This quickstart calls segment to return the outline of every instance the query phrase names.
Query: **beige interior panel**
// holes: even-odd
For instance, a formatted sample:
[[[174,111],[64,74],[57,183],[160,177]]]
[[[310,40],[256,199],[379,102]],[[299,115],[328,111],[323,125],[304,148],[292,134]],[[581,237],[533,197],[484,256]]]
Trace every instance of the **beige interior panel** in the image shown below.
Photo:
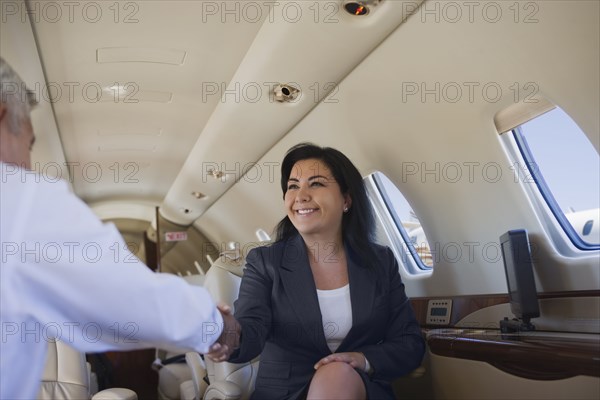
[[[552,400],[577,399],[596,399],[600,397],[600,378],[581,376],[555,381],[545,381],[529,380],[511,375],[497,369],[487,363],[446,357],[429,354],[433,385],[436,400],[488,400],[511,399]]]

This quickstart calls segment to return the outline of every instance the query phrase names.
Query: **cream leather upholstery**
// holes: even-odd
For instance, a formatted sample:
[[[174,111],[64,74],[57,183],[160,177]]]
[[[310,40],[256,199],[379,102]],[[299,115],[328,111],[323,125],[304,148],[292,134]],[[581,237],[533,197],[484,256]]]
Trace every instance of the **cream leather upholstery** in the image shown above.
[[[258,369],[258,359],[246,364],[222,363],[214,363],[208,359],[204,359],[205,369],[200,356],[196,353],[188,353],[185,358],[193,373],[193,381],[194,397],[189,398],[190,384],[186,382],[181,386],[181,396],[185,391],[187,397],[182,397],[182,400],[197,399],[211,400],[216,399],[236,400],[238,399],[245,400],[249,398],[254,389],[254,385]],[[223,302],[232,306],[238,295],[243,271],[243,258],[238,258],[234,260],[221,255],[213,264],[206,274],[204,285],[216,302]],[[207,387],[202,382],[206,374],[210,383]]]
[[[193,400],[197,398],[196,395],[196,390],[194,384],[192,380],[188,380],[190,381],[183,382],[180,386],[180,399],[183,400]]]
[[[200,400],[205,392],[208,384],[204,379],[206,372],[205,365],[198,353],[192,352],[188,352],[186,355],[186,363],[189,367],[192,376],[190,380],[181,384],[180,389],[180,398],[183,400]]]
[[[103,390],[92,396],[92,400],[137,400],[138,398],[136,394],[132,391],[128,389],[122,388],[112,388]]]
[[[157,359],[152,367],[158,371],[158,400],[180,400],[180,387],[183,382],[190,381],[192,378],[191,370],[185,362],[172,363],[163,365],[162,362],[179,354],[158,349],[155,354]],[[182,278],[192,285],[203,286],[205,279],[205,275],[196,274],[196,275],[185,276]]]
[[[173,363],[160,366],[158,370],[158,400],[176,400],[180,399],[179,393],[181,384],[192,379],[192,373],[187,364],[185,362],[181,363]],[[159,358],[163,361],[178,354],[173,353],[164,353],[163,351],[159,351]]]
[[[38,400],[63,400],[75,399],[79,400],[83,399],[104,400],[137,400],[137,395],[132,391],[128,389],[108,389],[95,394],[90,392],[91,369],[85,358],[84,354],[59,341],[52,341],[48,343],[48,353],[39,393],[38,394]]]
[[[62,342],[49,342],[46,364],[42,378],[42,382],[38,399],[88,399],[92,396],[89,392],[89,372],[84,354],[80,353]]]

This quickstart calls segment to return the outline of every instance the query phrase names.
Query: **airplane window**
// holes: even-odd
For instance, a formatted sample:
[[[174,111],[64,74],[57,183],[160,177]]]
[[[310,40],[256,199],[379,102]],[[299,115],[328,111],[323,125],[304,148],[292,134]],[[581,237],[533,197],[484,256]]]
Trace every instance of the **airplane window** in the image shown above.
[[[406,199],[395,185],[382,172],[376,172],[366,178],[367,187],[375,210],[378,223],[378,236],[384,236],[382,240],[391,247],[399,261],[409,272],[416,273],[426,270],[430,270],[433,266],[433,256],[427,239],[417,216]]]
[[[600,233],[598,221],[600,217],[600,158],[597,151],[586,136],[575,123],[564,111],[558,107],[522,125],[513,131],[514,137],[526,163],[528,172],[524,173],[521,168],[513,169],[523,182],[535,182],[555,217],[576,247],[583,250],[600,250]]]
[[[582,230],[582,234],[585,236],[589,235],[591,232],[593,225],[593,220],[588,220],[585,224]]]

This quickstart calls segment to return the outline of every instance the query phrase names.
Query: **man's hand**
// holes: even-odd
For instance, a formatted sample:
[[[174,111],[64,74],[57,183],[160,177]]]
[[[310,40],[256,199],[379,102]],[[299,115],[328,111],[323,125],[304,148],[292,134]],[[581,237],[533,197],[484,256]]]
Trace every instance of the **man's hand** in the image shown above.
[[[221,303],[217,305],[217,307],[223,318],[223,330],[217,341],[210,347],[209,352],[205,355],[214,362],[221,362],[226,361],[239,346],[241,331],[241,327],[232,314],[231,306]]]

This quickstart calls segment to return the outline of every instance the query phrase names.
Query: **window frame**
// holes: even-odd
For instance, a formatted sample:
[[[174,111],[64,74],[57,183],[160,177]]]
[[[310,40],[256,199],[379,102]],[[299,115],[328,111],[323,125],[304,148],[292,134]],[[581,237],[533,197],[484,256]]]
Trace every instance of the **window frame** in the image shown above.
[[[531,196],[538,204],[538,210],[548,210],[554,217],[554,219],[567,237],[572,245],[579,250],[586,251],[595,251],[600,250],[600,244],[589,243],[583,240],[575,230],[565,215],[555,198],[545,180],[542,172],[535,161],[533,154],[522,131],[521,126],[512,129],[511,135],[505,135],[514,139],[516,151],[522,160],[525,168],[526,168],[536,185],[537,196]],[[555,242],[556,242],[556,235],[552,235]]]
[[[402,224],[402,220],[397,214],[394,208],[389,195],[385,189],[382,181],[378,174],[384,174],[380,171],[376,171],[366,176],[365,181],[366,187],[376,216],[387,239],[389,245],[400,264],[408,274],[414,275],[431,274],[435,265],[434,258],[432,256],[433,266],[428,266],[423,262],[409,236]]]

